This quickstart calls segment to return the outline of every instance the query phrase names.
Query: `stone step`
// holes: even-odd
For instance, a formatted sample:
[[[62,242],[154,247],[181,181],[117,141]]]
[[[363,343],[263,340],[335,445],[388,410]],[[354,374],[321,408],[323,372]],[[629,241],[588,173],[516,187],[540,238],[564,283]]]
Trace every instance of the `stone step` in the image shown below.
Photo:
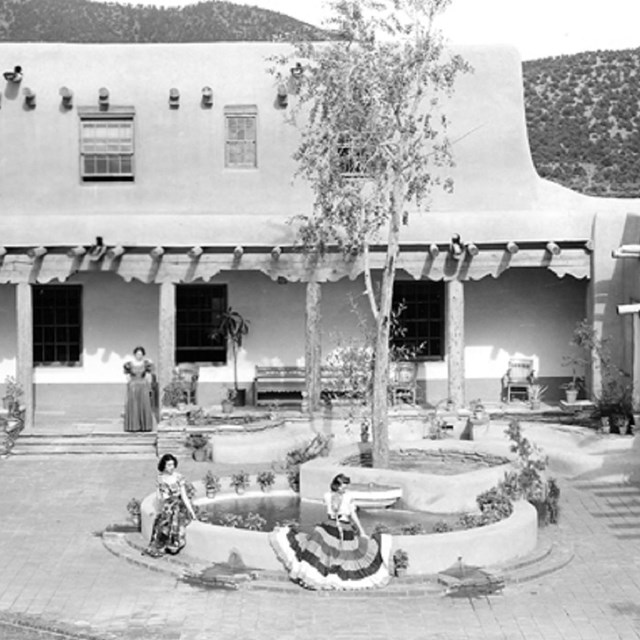
[[[540,544],[531,554],[503,566],[490,567],[486,569],[492,573],[503,577],[506,584],[517,584],[541,578],[563,568],[573,560],[574,550],[571,544],[561,539]]]
[[[156,454],[156,433],[124,433],[122,434],[67,434],[63,435],[33,434],[21,435],[16,442],[12,451],[12,455],[51,455],[74,454]]]

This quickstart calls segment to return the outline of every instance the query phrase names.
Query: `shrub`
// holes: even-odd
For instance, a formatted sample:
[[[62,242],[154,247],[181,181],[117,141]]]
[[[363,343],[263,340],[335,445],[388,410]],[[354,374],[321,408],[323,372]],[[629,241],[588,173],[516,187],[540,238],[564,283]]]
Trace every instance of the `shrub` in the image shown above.
[[[392,529],[386,524],[384,523],[378,522],[374,525],[373,529],[373,533],[376,534],[388,534],[392,533]]]
[[[478,495],[476,501],[485,521],[486,524],[497,522],[512,515],[513,509],[513,504],[506,491],[500,487],[495,487]]]
[[[432,529],[433,533],[446,533],[452,531],[451,525],[447,522],[443,520],[435,522]]]
[[[425,533],[424,526],[420,523],[410,523],[412,524],[405,525],[401,527],[400,531],[402,535],[417,535]]]
[[[331,436],[326,436],[322,434],[316,434],[312,440],[307,444],[287,452],[285,463],[285,472],[288,483],[292,490],[299,492],[300,465],[328,451],[331,441]]]
[[[465,529],[469,529],[479,527],[485,525],[486,523],[482,515],[470,514],[463,514],[457,521],[456,528]]]

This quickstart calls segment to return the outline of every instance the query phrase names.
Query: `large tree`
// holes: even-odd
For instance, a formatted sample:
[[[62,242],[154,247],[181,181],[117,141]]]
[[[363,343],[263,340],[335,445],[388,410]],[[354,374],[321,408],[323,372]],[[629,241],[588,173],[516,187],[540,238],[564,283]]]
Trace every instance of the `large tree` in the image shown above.
[[[408,223],[408,210],[427,209],[430,191],[438,185],[451,190],[452,182],[441,169],[451,164],[450,145],[447,138],[447,118],[439,106],[439,96],[452,90],[456,76],[468,66],[459,56],[448,54],[434,21],[451,0],[333,0],[331,24],[337,39],[323,43],[294,43],[294,54],[276,59],[276,70],[286,68],[280,78],[294,95],[290,111],[291,121],[300,129],[301,141],[295,154],[299,174],[309,181],[315,196],[313,212],[297,217],[300,238],[306,249],[321,258],[331,246],[338,247],[347,256],[362,258],[366,291],[375,323],[372,417],[373,456],[374,466],[388,466],[388,411],[389,343],[393,293],[401,225]],[[370,267],[369,247],[376,243],[386,244],[386,254],[378,287]],[[292,77],[287,79],[292,63],[299,63]]]

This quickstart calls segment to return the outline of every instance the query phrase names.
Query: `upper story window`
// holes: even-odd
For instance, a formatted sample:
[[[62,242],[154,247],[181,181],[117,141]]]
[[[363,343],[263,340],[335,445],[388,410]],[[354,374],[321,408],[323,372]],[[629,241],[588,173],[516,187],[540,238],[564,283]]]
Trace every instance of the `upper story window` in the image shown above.
[[[132,109],[114,108],[108,111],[88,110],[90,109],[79,109],[81,130],[80,135],[81,172],[82,180],[86,182],[105,181],[134,181],[134,118]]]
[[[365,177],[367,173],[367,163],[371,157],[370,148],[361,140],[355,138],[348,134],[342,134],[338,137],[337,148],[337,153],[340,173],[347,177]]]
[[[253,105],[226,106],[224,110],[225,122],[225,167],[230,168],[257,168],[257,108]]]

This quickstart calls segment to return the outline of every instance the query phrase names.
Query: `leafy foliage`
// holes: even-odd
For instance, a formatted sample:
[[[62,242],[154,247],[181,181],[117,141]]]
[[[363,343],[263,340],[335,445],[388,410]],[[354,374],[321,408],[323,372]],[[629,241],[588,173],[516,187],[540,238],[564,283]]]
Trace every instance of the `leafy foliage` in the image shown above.
[[[264,489],[273,485],[275,481],[275,475],[273,471],[269,470],[265,471],[262,471],[257,474],[256,480],[259,486]]]
[[[216,475],[210,470],[205,474],[204,480],[204,484],[207,492],[212,493],[218,493],[221,489],[220,478]]]
[[[584,362],[588,363],[592,357],[600,371],[601,381],[601,388],[596,398],[598,411],[601,416],[608,416],[619,415],[627,418],[631,416],[634,408],[632,382],[630,376],[618,366],[611,351],[610,338],[598,336],[593,327],[586,319],[577,324],[574,330],[571,343],[582,351],[585,355]]]
[[[560,56],[525,62],[523,67],[526,119],[533,161],[540,175],[562,185],[589,195],[620,197],[640,197],[640,118],[638,114],[640,95],[638,72],[640,65],[640,48],[617,51],[599,51]]]
[[[374,353],[372,424],[374,465],[388,465],[388,352],[392,298],[401,225],[407,222],[409,209],[427,209],[430,192],[436,187],[453,188],[447,169],[452,163],[450,144],[447,137],[448,117],[439,107],[439,97],[452,91],[458,73],[469,68],[459,56],[449,57],[433,19],[448,6],[450,0],[332,0],[333,24],[340,39],[320,47],[309,41],[294,45],[294,55],[274,57],[272,71],[280,83],[291,83],[289,69],[299,62],[303,70],[291,88],[297,97],[289,112],[290,122],[299,128],[301,141],[294,155],[298,175],[306,180],[314,193],[314,212],[300,215],[292,220],[303,248],[315,259],[321,260],[325,253],[335,247],[347,257],[362,257],[367,295],[376,325]],[[369,246],[386,233],[386,253],[378,296],[374,290],[369,264]]]
[[[288,483],[291,489],[295,491],[299,491],[300,481],[300,465],[328,451],[331,443],[331,437],[320,434],[316,434],[308,444],[298,447],[287,452],[285,462],[285,471]]]
[[[178,8],[95,2],[87,0],[0,0],[0,41],[17,41],[123,43],[240,41],[267,41],[300,38],[320,40],[331,36],[322,30],[279,13],[251,6],[244,6],[220,0],[202,2]]]

